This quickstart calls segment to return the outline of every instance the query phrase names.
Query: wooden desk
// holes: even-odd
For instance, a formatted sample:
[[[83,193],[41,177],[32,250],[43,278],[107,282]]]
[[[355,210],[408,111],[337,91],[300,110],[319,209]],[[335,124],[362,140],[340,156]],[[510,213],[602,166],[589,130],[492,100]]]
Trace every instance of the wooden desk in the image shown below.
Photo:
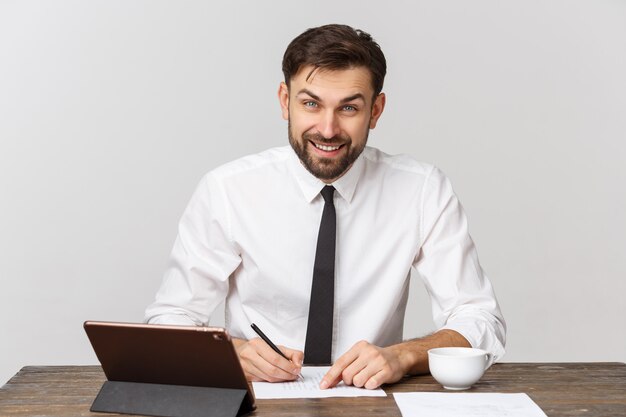
[[[626,364],[620,363],[503,363],[494,365],[469,392],[501,392],[506,393],[525,392],[538,404],[549,417],[568,416],[626,416]],[[89,408],[105,378],[99,366],[46,366],[42,367],[24,367],[7,384],[0,388],[0,416],[111,416],[112,414],[89,413]],[[443,390],[430,375],[407,378],[397,384],[384,387],[388,397],[340,398],[288,400],[257,400],[257,410],[250,416],[359,416],[401,416],[391,393],[397,392],[422,391],[434,392]]]

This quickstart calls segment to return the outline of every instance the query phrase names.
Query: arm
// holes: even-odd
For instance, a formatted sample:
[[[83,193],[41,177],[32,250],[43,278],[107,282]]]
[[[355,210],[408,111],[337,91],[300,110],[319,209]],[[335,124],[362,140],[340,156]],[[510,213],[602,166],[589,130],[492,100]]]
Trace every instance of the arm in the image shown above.
[[[428,372],[427,350],[431,348],[453,346],[482,348],[492,353],[495,360],[504,354],[505,324],[491,285],[480,266],[475,247],[469,235],[466,216],[448,180],[438,169],[434,168],[425,182],[423,191],[421,224],[420,231],[422,244],[413,264],[423,281],[431,299],[433,318],[439,331],[430,336],[382,348],[363,341],[358,343],[338,359],[323,380],[321,387],[334,385],[343,379],[345,383],[374,389],[384,383],[396,382],[406,374],[411,374]]]
[[[208,325],[212,313],[225,298],[228,291],[228,282],[230,274],[237,268],[241,260],[228,234],[229,228],[229,218],[224,194],[219,185],[209,173],[201,180],[183,214],[178,227],[178,233],[162,283],[155,300],[146,310],[144,320],[149,323],[158,324],[190,325],[203,326]]]
[[[462,335],[473,347],[483,349],[493,354],[493,360],[499,359],[504,353],[506,326],[491,283],[482,270],[475,245],[470,236],[467,217],[449,181],[442,172],[434,167],[425,185],[423,202],[421,236],[422,243],[413,265],[423,282],[431,300],[432,314],[436,328],[453,330]]]
[[[364,341],[359,342],[337,360],[322,380],[319,388],[326,389],[336,385],[343,380],[345,384],[370,389],[378,388],[381,384],[396,382],[408,374],[421,374],[429,372],[427,351],[432,348],[443,347],[470,347],[469,342],[460,334],[451,330],[441,330],[433,334],[422,338],[411,340],[387,347],[381,348]]]
[[[154,302],[146,309],[145,321],[154,324],[164,324],[205,326],[209,324],[210,316],[227,295],[230,276],[240,263],[241,259],[228,233],[230,227],[226,199],[222,190],[210,173],[203,178],[187,206],[179,224],[178,235],[170,257],[170,263]],[[291,361],[286,360],[275,352],[260,339],[245,340],[232,339],[239,355],[241,363],[248,380],[281,381],[295,379],[300,373],[303,353],[285,348],[281,349]]]

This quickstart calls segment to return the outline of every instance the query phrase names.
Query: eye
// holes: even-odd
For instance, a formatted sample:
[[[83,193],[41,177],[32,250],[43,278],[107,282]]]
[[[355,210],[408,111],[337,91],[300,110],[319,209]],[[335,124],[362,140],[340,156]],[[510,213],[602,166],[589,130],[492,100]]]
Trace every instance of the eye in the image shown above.
[[[319,105],[314,101],[309,101],[311,100],[303,102],[303,105],[308,108],[315,108]]]
[[[356,112],[357,110],[357,108],[355,106],[351,105],[344,105],[342,108],[343,111],[352,112]]]

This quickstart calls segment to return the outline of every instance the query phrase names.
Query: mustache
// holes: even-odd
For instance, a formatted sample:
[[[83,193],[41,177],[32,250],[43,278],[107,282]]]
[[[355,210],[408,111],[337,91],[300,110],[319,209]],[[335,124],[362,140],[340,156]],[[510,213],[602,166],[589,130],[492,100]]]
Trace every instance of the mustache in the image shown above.
[[[351,142],[351,137],[347,135],[337,135],[330,138],[327,138],[318,133],[303,133],[302,136],[303,139],[316,142],[322,144],[337,144],[338,142],[342,143],[346,143]]]

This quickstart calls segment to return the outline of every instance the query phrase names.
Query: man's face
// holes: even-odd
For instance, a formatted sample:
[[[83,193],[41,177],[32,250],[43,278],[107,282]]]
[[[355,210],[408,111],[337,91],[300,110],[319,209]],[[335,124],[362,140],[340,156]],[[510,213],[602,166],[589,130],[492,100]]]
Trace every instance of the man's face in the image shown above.
[[[289,142],[306,168],[316,177],[327,183],[331,183],[345,173],[362,152],[367,142],[369,129],[373,129],[384,108],[385,97],[382,93],[373,101],[373,91],[369,70],[364,67],[333,71],[327,70],[317,70],[306,80],[313,67],[309,66],[302,68],[290,81],[290,89],[282,82],[279,89],[279,98],[282,110],[283,118],[289,121]]]

